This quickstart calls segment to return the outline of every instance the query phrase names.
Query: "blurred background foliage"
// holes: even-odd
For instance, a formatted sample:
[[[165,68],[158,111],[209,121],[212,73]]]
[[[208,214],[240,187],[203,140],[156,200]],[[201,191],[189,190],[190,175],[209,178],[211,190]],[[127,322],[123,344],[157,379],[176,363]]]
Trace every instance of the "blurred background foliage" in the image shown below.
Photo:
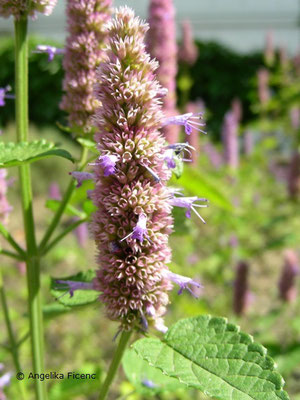
[[[254,114],[250,108],[250,96],[258,67],[263,63],[263,57],[262,53],[246,54],[239,54],[219,44],[212,42],[196,42],[199,49],[199,56],[197,62],[189,70],[192,87],[189,99],[194,100],[200,98],[204,100],[207,108],[210,112],[207,121],[209,130],[215,139],[219,139],[219,133],[223,118],[229,104],[235,98],[240,98],[245,110],[244,119],[246,123],[254,119]],[[57,108],[62,96],[62,87],[63,71],[61,67],[62,57],[60,56],[54,58],[53,62],[49,63],[47,55],[41,55],[33,52],[38,44],[48,44],[59,48],[63,47],[63,43],[43,39],[36,37],[32,37],[29,44],[29,75],[30,121],[40,127],[50,125],[58,121],[65,125],[65,113]],[[14,43],[12,38],[1,38],[0,47],[0,88],[10,84],[14,93]],[[14,120],[14,105],[13,101],[7,101],[5,112],[0,114],[0,126],[4,126],[9,122]],[[185,87],[185,65],[179,64],[178,81]],[[183,106],[181,99],[178,105]]]

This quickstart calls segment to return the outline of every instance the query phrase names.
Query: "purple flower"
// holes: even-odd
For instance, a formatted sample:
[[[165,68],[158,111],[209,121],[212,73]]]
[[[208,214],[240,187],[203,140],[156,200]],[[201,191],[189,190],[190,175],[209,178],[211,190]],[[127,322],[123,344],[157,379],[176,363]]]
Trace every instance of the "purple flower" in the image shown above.
[[[154,389],[152,388],[156,388],[159,386],[157,385],[152,381],[148,379],[143,379],[142,382],[143,385],[149,388]]]
[[[4,87],[6,88],[0,88],[0,107],[5,106],[5,99],[14,99],[15,97],[16,96],[7,94],[11,89],[11,87],[9,86]]]
[[[37,45],[36,48],[37,49],[32,52],[35,53],[47,53],[48,55],[48,60],[49,62],[53,61],[54,57],[59,54],[64,54],[64,49],[53,47],[55,46],[43,45]]]
[[[86,244],[88,237],[88,227],[87,223],[81,223],[73,232],[76,238],[79,245],[79,246],[83,248]]]
[[[9,184],[9,182],[7,179],[7,170],[5,169],[0,169],[0,222],[4,224],[8,222],[9,213],[11,212],[12,208],[12,207],[9,203],[7,197],[7,192]]]
[[[136,225],[133,229],[133,231],[126,236],[120,241],[122,241],[130,237],[133,239],[136,239],[140,241],[141,242],[143,242],[144,238],[144,237],[148,240],[150,241],[150,239],[147,233],[146,222],[147,224],[147,216],[144,214],[140,214],[138,217],[138,221]]]
[[[55,287],[56,290],[68,290],[70,297],[73,297],[74,293],[74,291],[79,290],[94,290],[94,286],[93,282],[84,282],[68,280],[57,280],[54,282],[60,286]]]
[[[192,154],[191,153],[190,149],[195,150],[192,146],[187,143],[175,143],[175,144],[168,145],[164,155],[164,160],[166,161],[168,168],[172,169],[176,167],[176,161],[177,159],[181,159],[182,161],[191,162],[191,159],[182,158],[181,156],[184,151],[185,151],[190,155]]]
[[[176,22],[175,21],[175,8],[172,0],[151,0],[149,7],[149,25],[150,27],[147,38],[147,48],[152,57],[156,59],[159,63],[159,67],[157,71],[157,77],[161,85],[168,90],[166,96],[162,99],[163,105],[163,111],[166,116],[172,116],[177,114],[176,105],[176,86],[177,64]],[[168,142],[173,143],[178,141],[179,129],[175,124],[174,126],[164,126],[163,132]]]
[[[78,182],[76,187],[78,188],[79,187],[82,185],[83,181],[88,180],[94,179],[94,174],[92,173],[76,171],[74,171],[69,173],[73,178],[77,180],[77,182]]]
[[[195,211],[193,212],[200,218],[203,223],[207,223],[205,221],[200,215],[195,208],[196,207],[207,207],[207,205],[198,204],[194,204],[198,201],[202,201],[207,202],[208,200],[204,198],[198,198],[197,196],[194,196],[190,197],[172,197],[170,201],[170,205],[185,208],[187,209],[186,214],[186,218],[191,218],[191,211]]]
[[[199,128],[200,126],[204,126],[206,124],[198,122],[202,119],[203,112],[202,114],[202,112],[194,114],[195,113],[187,113],[185,114],[172,117],[165,118],[163,122],[163,126],[172,125],[170,124],[176,125],[180,125],[184,126],[186,134],[189,135],[191,134],[193,129],[197,130],[205,134],[207,133]]]
[[[232,111],[230,111],[225,114],[222,130],[222,138],[224,149],[224,159],[226,163],[230,168],[235,169],[238,167],[239,160],[239,156],[238,131],[238,123],[236,117]]]
[[[115,155],[108,154],[99,157],[99,161],[95,163],[90,163],[90,165],[100,165],[103,170],[104,177],[105,176],[109,176],[115,174],[116,170],[116,164],[119,158]]]
[[[258,83],[258,95],[261,105],[265,105],[269,100],[270,98],[269,81],[269,71],[265,68],[260,68],[257,73]]]
[[[284,256],[285,262],[282,271],[278,286],[279,288],[280,298],[284,301],[291,303],[295,301],[297,297],[297,288],[296,279],[299,274],[299,262],[298,257],[296,252],[292,250],[286,250]]]
[[[168,278],[173,282],[180,286],[180,288],[178,292],[178,295],[182,294],[183,290],[188,290],[192,295],[193,296],[197,298],[198,296],[195,295],[195,294],[189,286],[189,285],[194,286],[197,288],[202,288],[203,286],[199,283],[190,278],[177,274],[174,273],[170,271],[168,271],[167,274]]]
[[[234,311],[237,315],[241,315],[245,313],[250,305],[251,299],[251,293],[249,290],[249,267],[248,263],[244,261],[240,261],[237,266],[235,279],[234,284],[233,303],[233,307]]]
[[[55,200],[61,200],[61,195],[59,186],[56,182],[52,182],[49,187],[48,194],[49,198]]]
[[[182,22],[182,34],[183,38],[182,43],[179,49],[179,59],[184,62],[185,62],[190,65],[192,65],[196,62],[198,55],[198,49],[193,39],[192,29],[190,21],[186,20]]]

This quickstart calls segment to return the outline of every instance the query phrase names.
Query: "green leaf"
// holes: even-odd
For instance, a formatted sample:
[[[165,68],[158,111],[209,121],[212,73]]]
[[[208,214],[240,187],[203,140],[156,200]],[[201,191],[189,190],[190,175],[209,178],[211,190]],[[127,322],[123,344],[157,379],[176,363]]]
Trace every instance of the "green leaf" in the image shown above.
[[[75,290],[72,298],[68,292],[67,285],[55,283],[57,279],[64,281],[69,280],[74,281],[87,282],[91,282],[95,276],[95,270],[90,270],[85,272],[81,272],[73,276],[61,278],[51,278],[51,293],[56,299],[60,303],[68,307],[82,306],[94,303],[98,300],[99,292],[91,289],[87,290]]]
[[[48,319],[50,319],[69,312],[73,310],[69,307],[67,307],[62,304],[55,302],[53,303],[48,304],[44,306],[43,307],[43,316]]]
[[[181,158],[175,157],[174,156],[174,160],[176,165],[174,169],[172,169],[172,171],[178,180],[182,175],[183,171],[183,162]]]
[[[82,212],[73,206],[69,204],[65,207],[64,213],[65,212],[66,215],[79,217],[79,218],[83,219],[87,217],[87,214],[83,212]],[[61,203],[61,201],[59,200],[51,199],[46,201],[46,207],[51,210],[55,212],[57,211]]]
[[[144,395],[154,395],[166,391],[174,391],[180,388],[186,388],[187,386],[179,382],[178,379],[172,378],[165,375],[160,370],[149,365],[147,361],[145,361],[134,352],[136,351],[128,349],[125,353],[122,360],[122,364],[126,375],[128,379],[133,385],[138,392]]]
[[[200,197],[204,197],[208,198],[209,202],[216,205],[225,210],[232,211],[232,205],[224,193],[221,191],[219,182],[213,182],[210,177],[209,181],[203,174],[190,167],[186,166],[184,173],[181,177],[179,181],[174,183],[183,187],[193,195]]]
[[[237,326],[227,323],[226,319],[207,316],[200,316],[182,320],[172,326],[166,334],[163,342],[158,339],[142,339],[134,343],[133,348],[141,358],[147,361],[152,366],[159,369],[167,376],[177,378],[180,382],[197,389],[210,396],[222,400],[288,400],[289,398],[286,392],[282,390],[284,381],[280,374],[275,371],[275,362],[266,354],[266,350],[262,345],[255,343],[250,335],[240,332]]]
[[[22,142],[16,143],[10,142],[8,143],[0,142],[0,168],[5,168],[14,166],[18,166],[27,163],[31,163],[37,161],[41,159],[46,158],[53,156],[57,156],[65,158],[73,162],[74,161],[71,155],[68,151],[61,149],[57,148],[54,143],[47,142],[46,140],[38,140],[40,141],[26,142]]]
[[[99,152],[96,147],[96,143],[94,141],[87,139],[81,138],[77,138],[77,140],[81,145],[94,153],[95,153],[99,155]]]

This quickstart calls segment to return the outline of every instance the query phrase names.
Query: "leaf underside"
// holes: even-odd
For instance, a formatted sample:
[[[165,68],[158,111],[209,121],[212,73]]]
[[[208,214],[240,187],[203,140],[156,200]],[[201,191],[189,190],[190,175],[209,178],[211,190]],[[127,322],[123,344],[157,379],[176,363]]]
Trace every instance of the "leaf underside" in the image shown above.
[[[190,387],[195,388],[212,397],[223,400],[289,400],[288,394],[283,389],[284,381],[280,374],[275,371],[275,362],[266,354],[266,350],[262,345],[255,343],[250,335],[240,332],[239,327],[227,323],[226,319],[208,316],[200,316],[182,320],[172,326],[166,334],[163,341],[156,339],[142,339],[134,343],[133,348],[140,357],[154,367],[159,369],[167,376],[176,378],[182,383]]]

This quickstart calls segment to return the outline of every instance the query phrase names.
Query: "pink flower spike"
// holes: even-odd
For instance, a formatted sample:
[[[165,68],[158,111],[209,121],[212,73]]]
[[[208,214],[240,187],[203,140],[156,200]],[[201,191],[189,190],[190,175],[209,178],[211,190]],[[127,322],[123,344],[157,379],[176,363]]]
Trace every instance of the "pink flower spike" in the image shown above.
[[[37,45],[36,48],[37,49],[32,52],[35,53],[39,53],[37,54],[47,53],[48,55],[48,60],[49,62],[53,61],[54,57],[59,54],[64,54],[64,49],[60,48],[57,48],[53,46],[45,45]]]
[[[167,272],[167,277],[173,282],[179,285],[180,287],[179,292],[178,290],[178,295],[182,294],[183,290],[187,290],[191,293],[193,297],[197,298],[199,296],[196,296],[189,286],[190,285],[194,286],[197,288],[202,288],[203,286],[199,283],[195,281],[190,278],[177,274],[174,273],[170,271]]]
[[[78,187],[77,188],[81,186],[83,181],[88,180],[94,179],[94,174],[92,173],[76,171],[74,171],[69,173],[73,178],[77,180],[78,183],[76,187]]]
[[[64,285],[64,287],[59,286],[54,289],[58,290],[61,289],[65,289],[69,291],[70,297],[73,297],[75,289],[76,290],[95,290],[93,282],[84,282],[68,280],[56,280],[55,283],[56,283],[59,285]]]
[[[198,122],[202,119],[203,112],[199,112],[201,113],[188,113],[181,115],[165,118],[163,122],[162,121],[162,126],[172,125],[181,125],[185,127],[185,131],[187,135],[190,135],[193,129],[197,130],[205,134],[207,133],[199,128],[201,126],[205,126],[205,123]]]
[[[197,196],[194,196],[190,197],[173,197],[170,202],[172,206],[182,207],[187,209],[186,214],[186,218],[191,218],[191,211],[195,211],[193,212],[200,218],[203,223],[207,223],[205,221],[197,211],[194,207],[207,207],[207,205],[195,204],[196,201],[202,201],[206,202],[209,201],[205,198],[198,198]]]

